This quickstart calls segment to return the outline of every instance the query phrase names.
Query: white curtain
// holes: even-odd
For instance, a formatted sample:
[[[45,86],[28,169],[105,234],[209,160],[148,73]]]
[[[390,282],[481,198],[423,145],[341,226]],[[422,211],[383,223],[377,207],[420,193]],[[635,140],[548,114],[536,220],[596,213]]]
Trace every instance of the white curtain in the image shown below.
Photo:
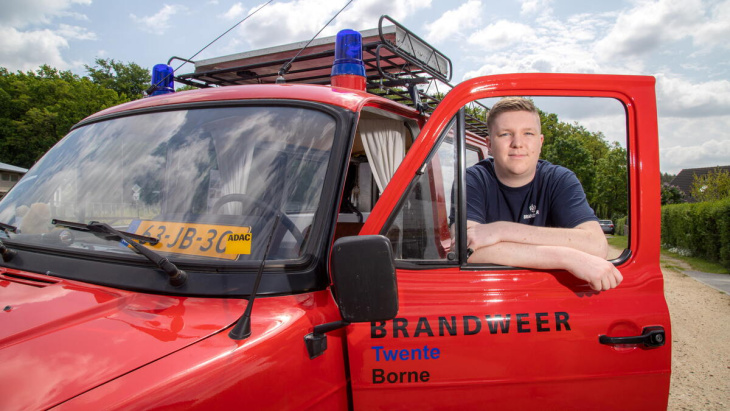
[[[396,120],[375,120],[365,119],[359,125],[360,133],[365,152],[375,180],[380,192],[383,192],[388,183],[405,156],[405,138],[407,131],[404,123]]]

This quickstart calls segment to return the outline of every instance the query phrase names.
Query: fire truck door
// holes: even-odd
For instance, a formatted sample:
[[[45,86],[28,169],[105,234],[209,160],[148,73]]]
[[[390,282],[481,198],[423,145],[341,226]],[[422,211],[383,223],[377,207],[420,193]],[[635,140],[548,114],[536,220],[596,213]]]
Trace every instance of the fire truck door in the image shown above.
[[[653,80],[642,76],[536,75],[496,76],[471,80],[456,87],[443,101],[419,136],[423,143],[409,152],[372,212],[361,234],[384,234],[390,238],[396,253],[400,311],[394,320],[352,325],[346,329],[354,408],[368,410],[427,409],[666,409],[670,370],[670,325],[658,260],[658,206],[653,195],[658,196],[658,158]],[[619,100],[626,110],[631,226],[630,249],[614,262],[625,278],[619,288],[599,293],[565,270],[545,271],[467,263],[463,215],[464,119],[456,113],[469,101],[506,95],[532,96],[561,95],[595,96]],[[637,337],[625,341],[616,337]],[[639,175],[638,163],[645,167]]]

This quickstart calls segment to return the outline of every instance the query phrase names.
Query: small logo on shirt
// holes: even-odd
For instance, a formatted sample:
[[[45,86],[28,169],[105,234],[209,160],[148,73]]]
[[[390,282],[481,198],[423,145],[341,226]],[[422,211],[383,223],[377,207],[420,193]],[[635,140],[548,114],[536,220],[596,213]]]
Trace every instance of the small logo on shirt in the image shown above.
[[[536,216],[540,214],[540,212],[537,208],[535,204],[531,204],[529,207],[530,214],[524,214],[523,217],[524,220],[532,219],[536,217]]]

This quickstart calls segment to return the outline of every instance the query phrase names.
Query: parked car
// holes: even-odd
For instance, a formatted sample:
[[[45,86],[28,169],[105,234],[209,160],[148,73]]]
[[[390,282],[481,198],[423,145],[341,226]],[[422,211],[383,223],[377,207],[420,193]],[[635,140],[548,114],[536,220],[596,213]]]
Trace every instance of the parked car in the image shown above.
[[[599,223],[605,235],[606,234],[612,234],[612,236],[615,232],[615,227],[612,221],[610,220],[599,220]]]

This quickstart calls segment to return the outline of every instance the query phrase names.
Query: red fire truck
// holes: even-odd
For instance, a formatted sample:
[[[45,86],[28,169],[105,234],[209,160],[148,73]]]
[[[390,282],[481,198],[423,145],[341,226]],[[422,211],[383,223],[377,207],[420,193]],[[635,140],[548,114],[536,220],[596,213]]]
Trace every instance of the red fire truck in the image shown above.
[[[195,72],[174,77],[201,90],[172,93],[172,78],[164,65],[154,76],[155,96],[110,108],[80,122],[28,172],[0,203],[0,409],[19,409],[333,409],[385,410],[404,409],[666,409],[670,377],[670,324],[659,263],[659,165],[654,78],[637,76],[538,73],[485,76],[460,83],[443,96],[426,90],[435,80],[448,85],[452,71],[450,59],[386,16],[376,30],[314,41],[303,53],[301,43],[197,62]],[[631,224],[628,249],[612,260],[625,279],[614,291],[597,292],[564,270],[544,271],[467,262],[464,169],[485,156],[486,127],[470,108],[486,99],[509,96],[593,98],[618,104],[624,117]]]

